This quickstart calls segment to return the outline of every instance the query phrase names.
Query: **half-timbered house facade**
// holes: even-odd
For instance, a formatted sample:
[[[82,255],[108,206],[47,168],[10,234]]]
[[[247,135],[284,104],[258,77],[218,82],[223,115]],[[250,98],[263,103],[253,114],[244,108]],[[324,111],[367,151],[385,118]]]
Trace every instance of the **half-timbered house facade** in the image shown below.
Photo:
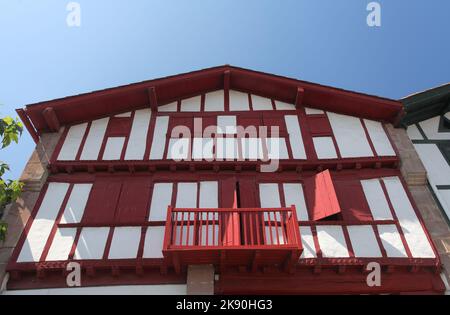
[[[190,278],[198,267],[210,275],[213,293],[237,294],[266,293],[288,294],[305,293],[438,293],[445,291],[440,275],[440,258],[399,168],[401,163],[399,152],[387,128],[400,119],[403,104],[396,101],[229,66],[222,66],[26,106],[17,112],[38,144],[46,137],[54,138],[46,166],[48,174],[8,264],[8,290],[55,288],[65,288],[68,262],[80,263],[82,272],[81,287],[138,285],[166,289],[165,293],[189,293]],[[380,270],[381,285],[374,285],[367,281],[369,272],[376,270]]]

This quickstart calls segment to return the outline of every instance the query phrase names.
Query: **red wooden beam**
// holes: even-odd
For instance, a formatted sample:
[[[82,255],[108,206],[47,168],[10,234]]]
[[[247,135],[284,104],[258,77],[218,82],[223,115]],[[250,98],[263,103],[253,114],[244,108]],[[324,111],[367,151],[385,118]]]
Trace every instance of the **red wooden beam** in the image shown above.
[[[16,111],[20,118],[30,134],[36,144],[39,142],[39,134],[37,130],[35,129],[26,113],[23,109],[17,109]]]
[[[299,87],[297,89],[295,104],[296,108],[300,108],[302,104],[304,96],[304,92],[305,92],[303,88]]]
[[[227,90],[228,92],[230,87],[230,83],[231,71],[230,70],[226,70],[225,72],[224,70],[224,88],[226,94]]]
[[[157,111],[157,106],[158,108],[157,102],[156,91],[155,87],[150,87],[147,89],[149,102],[151,110],[155,112]]]
[[[60,128],[60,123],[57,116],[55,110],[52,108],[54,107],[48,107],[44,109],[42,113],[50,131],[58,131]]]

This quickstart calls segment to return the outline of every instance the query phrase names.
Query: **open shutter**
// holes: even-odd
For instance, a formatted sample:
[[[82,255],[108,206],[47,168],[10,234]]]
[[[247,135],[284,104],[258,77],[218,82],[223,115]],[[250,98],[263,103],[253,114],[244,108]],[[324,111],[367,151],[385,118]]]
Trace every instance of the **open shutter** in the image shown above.
[[[341,212],[341,210],[337,197],[329,170],[327,170],[305,180],[305,186],[307,193],[308,207],[310,210],[310,217],[314,220],[320,220],[339,213]]]
[[[240,245],[240,219],[238,213],[233,213],[229,214],[222,214],[221,220],[222,228],[221,226],[222,233],[221,237],[223,246],[233,246]],[[236,192],[236,182],[235,178],[228,178],[221,181],[221,190],[220,194],[221,198],[221,208],[233,208],[237,207]]]

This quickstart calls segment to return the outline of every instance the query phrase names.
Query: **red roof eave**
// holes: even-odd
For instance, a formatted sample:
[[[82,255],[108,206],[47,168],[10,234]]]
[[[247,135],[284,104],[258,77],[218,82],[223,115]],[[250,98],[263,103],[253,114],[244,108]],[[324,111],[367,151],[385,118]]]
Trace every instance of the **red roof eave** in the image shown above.
[[[226,65],[217,67],[176,75],[78,95],[27,105],[20,116],[22,120],[28,120],[27,127],[31,134],[38,134],[43,131],[51,130],[43,114],[44,109],[51,108],[61,125],[68,125],[98,118],[111,114],[124,112],[149,106],[149,97],[148,90],[151,86],[155,89],[157,104],[163,105],[179,99],[224,88],[225,71],[229,73],[229,88],[252,93],[286,102],[295,103],[298,88],[304,89],[303,103],[307,106],[319,109],[376,120],[391,122],[395,122],[402,111],[402,102],[379,97],[335,88],[298,80]]]

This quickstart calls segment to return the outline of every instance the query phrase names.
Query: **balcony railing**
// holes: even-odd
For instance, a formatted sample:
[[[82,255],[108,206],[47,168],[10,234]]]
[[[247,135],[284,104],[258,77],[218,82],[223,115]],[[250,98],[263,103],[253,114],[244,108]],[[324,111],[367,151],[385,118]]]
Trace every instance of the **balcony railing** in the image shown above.
[[[181,265],[206,263],[234,265],[257,264],[271,264],[288,263],[297,260],[302,250],[295,207],[287,208],[244,208],[196,209],[176,208],[168,207],[163,252],[165,256],[171,260],[176,268],[180,268]]]

